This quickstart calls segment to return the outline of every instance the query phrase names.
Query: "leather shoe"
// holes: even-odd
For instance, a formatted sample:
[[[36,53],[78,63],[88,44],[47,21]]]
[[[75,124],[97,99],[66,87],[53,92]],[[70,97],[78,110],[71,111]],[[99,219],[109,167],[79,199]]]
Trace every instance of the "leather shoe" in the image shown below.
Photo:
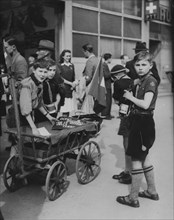
[[[120,203],[121,204],[130,206],[136,208],[140,207],[139,201],[137,200],[133,200],[128,196],[130,195],[126,196],[118,196],[116,199],[116,201]]]
[[[125,175],[127,174],[123,171],[119,174],[116,174],[112,176],[112,178],[117,180],[121,178]]]
[[[147,198],[153,200],[157,200],[155,201],[159,200],[159,195],[157,194],[150,194],[146,189],[145,191],[139,192],[138,196],[143,198]]]
[[[124,176],[119,179],[119,183],[126,184],[131,184],[132,183],[132,179],[130,174],[125,174]]]

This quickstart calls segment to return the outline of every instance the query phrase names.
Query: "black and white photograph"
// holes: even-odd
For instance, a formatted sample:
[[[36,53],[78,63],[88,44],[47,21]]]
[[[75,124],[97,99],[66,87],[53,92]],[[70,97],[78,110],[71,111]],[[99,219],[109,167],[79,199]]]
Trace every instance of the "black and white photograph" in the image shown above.
[[[174,71],[174,0],[0,0],[0,220],[174,220],[174,214],[174,166],[173,103],[174,83],[173,79]]]

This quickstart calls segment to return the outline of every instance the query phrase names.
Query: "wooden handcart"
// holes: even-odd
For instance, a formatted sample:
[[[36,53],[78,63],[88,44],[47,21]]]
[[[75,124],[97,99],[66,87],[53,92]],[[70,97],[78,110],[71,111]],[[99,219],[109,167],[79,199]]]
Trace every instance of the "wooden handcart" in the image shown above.
[[[15,111],[17,129],[8,129],[6,132],[14,135],[17,141],[17,153],[9,158],[6,163],[4,168],[3,177],[4,183],[7,189],[11,192],[15,191],[25,184],[28,177],[34,173],[44,176],[45,180],[46,195],[48,196],[49,200],[53,201],[62,195],[66,190],[68,186],[67,176],[66,159],[67,157],[74,158],[76,162],[75,168],[78,182],[82,184],[87,184],[96,178],[100,171],[101,154],[99,145],[94,140],[90,140],[90,138],[95,136],[99,131],[101,121],[96,119],[91,121],[89,115],[82,125],[71,128],[67,128],[60,130],[53,130],[49,121],[37,124],[38,127],[45,127],[50,134],[49,136],[36,136],[31,133],[31,129],[29,127],[21,128],[19,122],[19,117],[15,93],[13,77],[11,77],[10,80],[13,97],[13,103]]]

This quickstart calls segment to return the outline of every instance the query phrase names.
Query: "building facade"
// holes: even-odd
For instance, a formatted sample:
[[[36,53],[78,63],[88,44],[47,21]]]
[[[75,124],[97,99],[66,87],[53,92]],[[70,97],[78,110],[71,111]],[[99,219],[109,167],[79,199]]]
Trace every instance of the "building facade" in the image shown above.
[[[72,52],[72,60],[75,66],[77,77],[81,75],[86,61],[83,56],[82,47],[85,43],[89,43],[93,45],[95,54],[98,56],[108,52],[112,54],[113,60],[112,65],[120,62],[119,57],[123,54],[127,54],[131,59],[134,55],[134,48],[137,41],[145,41],[149,49],[154,55],[161,78],[165,77],[165,71],[173,71],[172,60],[172,40],[171,31],[172,27],[171,16],[171,9],[172,5],[170,0],[118,0],[42,0],[14,0],[0,0],[1,7],[0,16],[6,23],[1,31],[1,36],[7,33],[15,34],[21,41],[21,46],[26,57],[37,49],[37,46],[40,39],[48,39],[55,42],[55,57],[57,61],[62,49],[70,49]],[[158,2],[158,13],[148,15],[147,8],[149,7],[151,13],[153,8],[151,3]]]

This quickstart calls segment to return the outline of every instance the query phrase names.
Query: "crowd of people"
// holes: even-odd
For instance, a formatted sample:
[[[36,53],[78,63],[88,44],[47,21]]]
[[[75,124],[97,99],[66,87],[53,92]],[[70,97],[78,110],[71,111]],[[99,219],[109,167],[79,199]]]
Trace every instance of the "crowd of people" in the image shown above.
[[[125,161],[125,169],[119,174],[114,174],[112,178],[124,184],[131,184],[130,194],[127,196],[119,196],[115,199],[119,203],[133,207],[140,207],[138,197],[148,198],[154,200],[158,200],[159,196],[156,190],[154,178],[153,166],[149,159],[149,151],[155,140],[155,125],[153,117],[160,79],[155,63],[152,59],[145,42],[136,42],[135,55],[131,61],[128,56],[124,54],[120,57],[120,64],[115,65],[110,71],[109,65],[112,59],[112,54],[106,52],[103,56],[103,73],[106,91],[106,107],[100,112],[100,116],[104,119],[111,120],[114,116],[111,115],[112,98],[119,107],[119,111],[120,125],[118,135],[123,135],[123,141]],[[99,60],[94,53],[93,46],[89,44],[82,45],[83,54],[87,59],[81,79],[76,80],[75,67],[71,60],[71,51],[68,49],[63,50],[60,55],[58,64],[53,58],[54,50],[54,43],[48,40],[40,40],[36,53],[30,55],[28,61],[19,53],[16,39],[10,36],[3,39],[4,48],[6,53],[6,60],[7,72],[11,71],[14,76],[16,92],[17,93],[21,124],[30,126],[33,134],[40,135],[35,123],[45,120],[49,120],[52,124],[61,114],[69,116],[70,113],[79,109],[79,106],[85,113],[93,113],[94,98],[88,94],[88,90],[98,64]],[[147,191],[139,192],[143,175],[144,173],[147,183]],[[11,117],[12,108],[9,108],[9,116],[7,112],[7,124],[10,128],[15,126]],[[0,97],[4,92],[2,82],[4,80],[0,80]]]

